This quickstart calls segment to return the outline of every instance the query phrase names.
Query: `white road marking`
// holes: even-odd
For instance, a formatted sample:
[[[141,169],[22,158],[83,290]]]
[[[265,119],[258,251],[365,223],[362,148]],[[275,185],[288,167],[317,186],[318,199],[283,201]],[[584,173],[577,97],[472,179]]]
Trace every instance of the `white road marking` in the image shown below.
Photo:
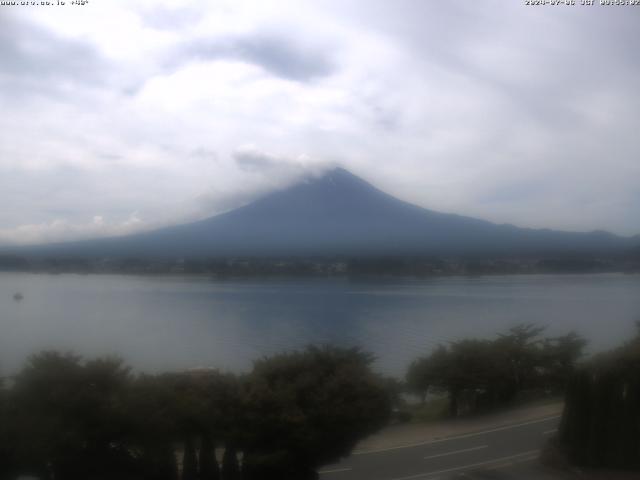
[[[349,467],[350,468],[340,468],[327,470],[319,471],[318,474],[323,475],[321,474],[326,474],[344,472],[350,471],[353,469]]]
[[[530,456],[534,454],[538,454],[539,450],[533,450],[513,455],[467,465],[440,470],[431,472],[427,472],[403,477],[398,477],[390,480],[410,480],[423,478],[457,471],[464,470],[486,465],[490,465],[521,457]]]
[[[488,448],[488,445],[483,445],[481,446],[473,447],[465,449],[453,451],[445,453],[437,454],[429,456],[424,457],[425,460],[430,459],[453,455],[457,454],[462,453],[479,450],[481,449]]]
[[[419,442],[398,446],[378,449],[365,451],[357,451],[352,453],[352,455],[364,455],[384,452],[433,444],[479,436],[490,433],[507,430],[544,422],[560,418],[560,414],[555,416],[547,417],[542,419],[534,420],[517,424],[509,425],[504,426],[482,431],[466,434],[439,439],[422,442]]]
[[[537,452],[530,456],[513,460],[500,464],[488,468],[488,470],[498,470],[502,469],[507,468],[514,465],[531,461],[537,460],[539,456],[539,452]]]

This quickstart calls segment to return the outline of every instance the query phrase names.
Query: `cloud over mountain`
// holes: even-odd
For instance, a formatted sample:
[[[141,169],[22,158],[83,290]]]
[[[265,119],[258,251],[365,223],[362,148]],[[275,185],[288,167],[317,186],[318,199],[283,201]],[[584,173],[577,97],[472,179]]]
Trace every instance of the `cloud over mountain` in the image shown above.
[[[636,114],[640,109],[640,59],[629,46],[636,42],[637,8],[600,6],[534,9],[519,2],[425,2],[418,0],[281,1],[277,4],[255,0],[207,2],[138,1],[112,0],[74,8],[3,7],[0,17],[0,104],[0,242],[34,240],[33,225],[41,225],[43,240],[50,225],[71,225],[65,238],[73,238],[98,215],[116,226],[137,212],[141,229],[199,218],[240,205],[273,188],[293,183],[301,171],[323,165],[343,165],[406,201],[443,211],[454,211],[495,221],[578,230],[604,229],[629,234],[640,232],[640,169]]]

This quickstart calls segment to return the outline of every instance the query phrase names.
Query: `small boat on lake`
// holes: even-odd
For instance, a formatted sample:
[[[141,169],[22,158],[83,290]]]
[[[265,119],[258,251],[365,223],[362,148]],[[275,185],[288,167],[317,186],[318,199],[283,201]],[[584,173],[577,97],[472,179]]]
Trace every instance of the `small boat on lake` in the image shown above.
[[[23,294],[19,293],[15,293],[13,296],[14,301],[22,301],[24,297]]]

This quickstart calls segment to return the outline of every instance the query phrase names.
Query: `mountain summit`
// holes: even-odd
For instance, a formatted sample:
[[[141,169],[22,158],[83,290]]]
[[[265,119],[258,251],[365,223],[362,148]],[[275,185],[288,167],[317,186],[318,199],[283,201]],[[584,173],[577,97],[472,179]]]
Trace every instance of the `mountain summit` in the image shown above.
[[[566,253],[609,253],[631,246],[632,240],[601,232],[579,233],[517,228],[511,225],[497,225],[483,220],[432,211],[396,199],[342,168],[337,168],[317,177],[310,178],[286,189],[272,193],[245,206],[201,221],[129,236],[46,246],[39,249],[41,253],[80,256],[125,256],[147,258],[197,258],[231,256],[338,255],[459,255],[472,254],[495,255]]]

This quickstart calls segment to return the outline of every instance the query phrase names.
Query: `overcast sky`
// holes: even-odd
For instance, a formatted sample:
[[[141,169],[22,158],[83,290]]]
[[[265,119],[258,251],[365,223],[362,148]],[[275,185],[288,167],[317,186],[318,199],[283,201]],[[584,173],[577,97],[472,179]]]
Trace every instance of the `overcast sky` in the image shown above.
[[[640,61],[638,33],[640,6],[526,6],[523,1],[428,1],[417,0],[227,1],[91,0],[86,6],[0,6],[0,243],[46,241],[122,233],[200,218],[238,206],[261,194],[332,165],[341,165],[386,191],[423,207],[525,226],[583,230],[606,229],[622,234],[640,234]]]

